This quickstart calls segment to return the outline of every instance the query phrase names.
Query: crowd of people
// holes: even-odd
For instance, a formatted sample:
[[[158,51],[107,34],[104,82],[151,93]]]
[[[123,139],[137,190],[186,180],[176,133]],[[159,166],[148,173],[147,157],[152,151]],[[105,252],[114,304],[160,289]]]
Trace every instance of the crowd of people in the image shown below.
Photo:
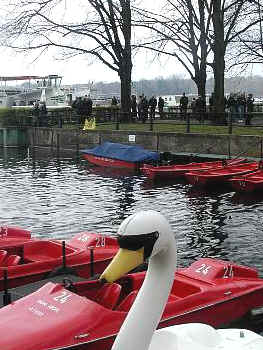
[[[73,101],[72,106],[73,110],[75,110],[79,118],[79,124],[83,124],[85,123],[85,119],[91,117],[92,111],[93,102],[90,96],[85,95],[84,97],[78,97]]]
[[[254,106],[254,99],[252,94],[248,94],[247,96],[243,93],[231,93],[225,103],[226,104],[226,108],[228,108],[230,113],[233,120],[241,119],[241,120],[245,119],[245,124],[247,125],[251,125],[251,120],[253,116]]]
[[[143,94],[138,97],[138,101],[135,95],[131,95],[131,108],[132,120],[135,121],[137,120],[143,122],[141,123],[145,123],[148,118],[154,120],[156,116],[156,112],[157,108],[160,116],[160,120],[164,118],[164,106],[165,100],[161,97],[159,97],[157,101],[157,99],[154,95],[148,99],[147,98],[144,94]]]
[[[145,123],[148,119],[153,120],[156,118],[156,112],[158,112],[160,119],[164,119],[165,115],[164,111],[165,101],[163,97],[152,96],[148,99],[143,93],[139,96],[133,95],[131,97],[131,119],[133,122],[138,121]],[[250,125],[254,106],[254,99],[252,94],[247,95],[239,93],[240,94],[231,93],[228,98],[225,98],[225,111],[230,113],[232,120],[238,119],[245,119],[246,125]],[[211,114],[212,116],[214,109],[214,95],[212,94],[209,99],[209,104],[207,107],[206,100],[200,96],[190,99],[184,92],[180,98],[178,107],[180,115],[182,119],[186,118],[187,113],[189,113],[199,120],[203,120],[205,115]],[[85,123],[85,119],[90,117],[92,113],[92,99],[86,95],[83,97],[77,97],[73,103],[71,108],[75,109],[76,113],[79,117],[79,123],[81,124]],[[114,95],[111,100],[111,106],[117,106],[120,102]]]

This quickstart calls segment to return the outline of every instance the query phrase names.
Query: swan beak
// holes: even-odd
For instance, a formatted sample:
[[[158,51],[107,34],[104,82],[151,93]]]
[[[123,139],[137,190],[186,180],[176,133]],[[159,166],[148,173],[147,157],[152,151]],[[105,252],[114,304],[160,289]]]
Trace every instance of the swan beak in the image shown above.
[[[112,261],[105,270],[100,277],[100,279],[103,279],[110,283],[113,282],[132,270],[143,263],[144,261],[144,248],[140,248],[140,249],[136,251],[120,248]]]

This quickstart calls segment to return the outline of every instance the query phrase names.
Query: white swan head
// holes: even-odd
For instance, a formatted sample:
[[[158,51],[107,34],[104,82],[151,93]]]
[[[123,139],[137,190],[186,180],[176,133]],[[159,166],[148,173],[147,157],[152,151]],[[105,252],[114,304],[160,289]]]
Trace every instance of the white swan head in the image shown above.
[[[108,282],[112,282],[114,281],[141,264],[148,258],[152,258],[159,254],[166,251],[171,244],[175,244],[175,239],[170,225],[164,216],[158,212],[150,210],[148,211],[141,211],[130,216],[123,221],[120,226],[117,233],[117,237],[120,248],[117,254],[110,265],[108,267],[99,278],[104,279]]]

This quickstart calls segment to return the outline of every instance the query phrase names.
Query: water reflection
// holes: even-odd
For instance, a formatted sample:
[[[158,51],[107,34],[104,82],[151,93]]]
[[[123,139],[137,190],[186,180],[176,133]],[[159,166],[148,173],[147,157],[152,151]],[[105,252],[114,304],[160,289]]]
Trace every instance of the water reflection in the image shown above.
[[[201,257],[210,257],[215,258],[228,259],[228,252],[223,249],[223,243],[228,238],[228,234],[223,232],[223,228],[227,220],[227,213],[221,213],[220,209],[224,200],[223,196],[208,195],[208,193],[197,190],[193,190],[192,188],[186,193],[189,199],[189,206],[193,213],[193,218],[196,222],[195,230],[189,233],[190,247],[195,247],[195,252],[194,259]]]

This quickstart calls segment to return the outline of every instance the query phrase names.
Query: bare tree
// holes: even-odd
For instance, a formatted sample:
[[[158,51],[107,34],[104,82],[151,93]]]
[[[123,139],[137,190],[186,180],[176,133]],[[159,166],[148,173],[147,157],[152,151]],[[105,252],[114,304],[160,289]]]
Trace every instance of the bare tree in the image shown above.
[[[262,27],[263,5],[263,0],[247,0],[247,3],[250,9],[250,15],[253,20],[255,25],[239,35],[236,39],[234,43],[235,49],[235,59],[231,63],[231,67],[235,67],[238,66],[242,69],[247,66],[253,64],[263,64],[263,31]]]
[[[137,13],[141,16],[141,22],[136,24],[149,29],[154,35],[149,37],[148,41],[141,42],[141,47],[155,51],[158,56],[167,55],[174,58],[183,66],[197,86],[198,94],[205,98],[205,88],[207,76],[207,59],[211,50],[207,38],[212,19],[212,11],[207,16],[204,0],[166,0],[166,6],[162,9],[161,13],[155,13],[145,10],[137,9]]]
[[[226,63],[230,66],[229,67],[233,66],[233,56],[240,64],[240,56],[235,56],[235,44],[240,36],[253,28],[257,23],[259,21],[254,19],[254,12],[247,0],[218,0],[216,1],[211,1],[212,9],[213,27],[213,31],[210,36],[211,47],[213,51],[213,62],[210,64],[214,72],[214,78],[215,84],[214,88],[215,104],[215,108],[217,112],[224,112],[224,84]],[[231,57],[229,62],[226,61],[226,57]]]
[[[0,27],[1,35],[5,35],[5,40],[1,40],[3,45],[24,51],[34,50],[41,54],[54,47],[60,49],[66,58],[78,55],[94,57],[100,61],[109,68],[118,74],[121,82],[121,104],[123,112],[130,113],[130,107],[131,81],[132,63],[131,42],[131,30],[132,26],[131,11],[131,0],[75,0],[73,3],[65,0],[13,0],[6,5],[9,12],[3,19]]]
[[[253,15],[254,13],[249,2],[253,1],[256,2],[261,0],[166,0],[166,6],[162,15],[148,12],[141,13],[144,19],[141,25],[148,27],[153,32],[157,34],[154,39],[142,43],[141,46],[155,51],[160,55],[168,55],[173,57],[182,64],[198,88],[198,93],[204,97],[207,74],[207,70],[210,66],[214,75],[214,91],[215,111],[220,113],[224,111],[224,85],[225,71],[226,67],[231,67],[236,51],[235,44],[240,36],[254,27],[257,23]],[[228,58],[232,59],[228,62]]]

